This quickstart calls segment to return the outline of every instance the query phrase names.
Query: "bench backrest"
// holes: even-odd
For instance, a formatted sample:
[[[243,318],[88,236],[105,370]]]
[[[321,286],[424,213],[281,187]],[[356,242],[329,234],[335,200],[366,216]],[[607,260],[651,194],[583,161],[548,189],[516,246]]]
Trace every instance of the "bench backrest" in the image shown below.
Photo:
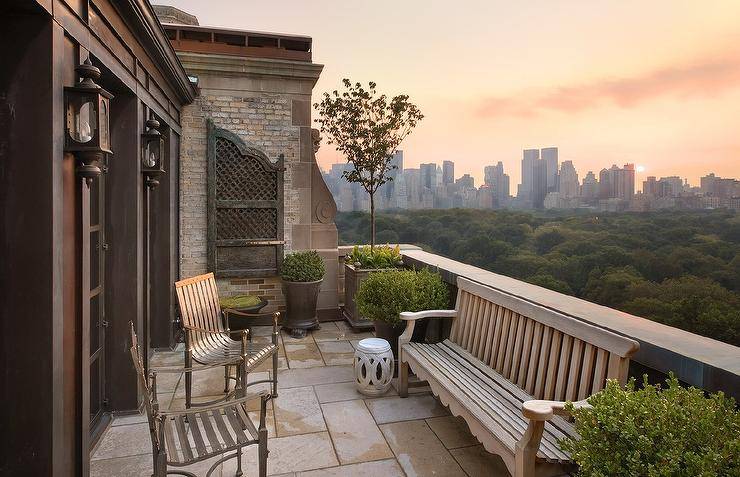
[[[212,272],[175,282],[175,287],[181,316],[184,326],[199,328],[213,331],[226,332],[221,316],[221,311],[215,279]],[[214,337],[198,332],[194,332],[189,335],[193,338],[193,345],[197,345],[200,340],[208,341]]]
[[[458,315],[453,324],[450,339],[474,355],[488,366],[537,399],[579,401],[604,388],[606,379],[617,379],[623,385],[627,378],[629,358],[638,348],[638,342],[545,307],[490,287],[462,278],[457,278],[458,292],[456,307]]]

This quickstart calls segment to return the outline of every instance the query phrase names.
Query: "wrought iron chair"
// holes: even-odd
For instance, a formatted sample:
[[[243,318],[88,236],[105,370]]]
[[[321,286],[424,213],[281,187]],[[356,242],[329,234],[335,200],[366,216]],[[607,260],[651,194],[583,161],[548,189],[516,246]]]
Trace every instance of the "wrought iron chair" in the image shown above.
[[[267,459],[269,451],[267,447],[266,408],[270,395],[266,392],[247,394],[243,386],[237,390],[235,399],[216,405],[204,407],[197,410],[171,411],[160,410],[157,400],[157,373],[181,373],[212,369],[214,366],[157,368],[152,368],[147,379],[133,324],[131,321],[131,344],[130,352],[143,393],[142,399],[149,425],[153,456],[153,477],[164,477],[169,474],[198,477],[191,472],[181,469],[168,470],[168,466],[181,467],[193,464],[223,454],[208,470],[206,477],[210,476],[220,463],[233,458],[237,458],[237,476],[243,476],[241,460],[243,447],[258,444],[259,477],[267,476]],[[260,418],[258,429],[254,426],[245,408],[245,403],[260,398]]]
[[[185,331],[185,367],[190,368],[194,362],[203,365],[213,365],[220,362],[224,367],[224,392],[228,393],[230,379],[234,379],[238,386],[241,381],[247,384],[247,374],[272,356],[272,379],[253,381],[244,386],[268,382],[272,385],[272,396],[277,397],[278,342],[278,324],[280,313],[255,314],[245,313],[230,309],[221,310],[214,274],[208,273],[176,282],[175,286],[183,327]],[[228,321],[230,315],[254,319],[271,318],[273,327],[271,344],[257,344],[252,341],[247,330],[240,330],[242,338],[239,342],[232,339]],[[211,404],[229,398],[229,394],[218,400],[202,403],[192,404],[192,372],[185,372],[186,408]],[[231,366],[237,368],[234,378],[230,374]],[[241,356],[248,356],[242,363]]]

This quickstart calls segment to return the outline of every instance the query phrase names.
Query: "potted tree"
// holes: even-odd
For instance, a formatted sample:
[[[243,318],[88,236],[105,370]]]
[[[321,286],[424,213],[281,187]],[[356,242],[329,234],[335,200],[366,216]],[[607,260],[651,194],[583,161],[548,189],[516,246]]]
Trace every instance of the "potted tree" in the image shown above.
[[[356,299],[358,307],[361,313],[373,321],[377,337],[385,339],[390,343],[394,356],[398,356],[398,339],[405,327],[405,323],[400,319],[399,314],[405,311],[420,311],[434,309],[447,309],[449,305],[449,290],[439,274],[425,269],[420,271],[410,270],[392,270],[382,271],[369,275],[359,288]],[[425,333],[425,328],[418,327],[414,331],[414,340],[422,339]]]
[[[385,270],[404,267],[399,245],[392,247],[387,245],[373,247],[367,246],[355,246],[352,251],[345,259],[345,297],[343,315],[353,328],[360,329],[369,329],[374,327],[373,322],[362,315],[358,310],[355,296],[363,281],[372,273]]]
[[[645,375],[642,389],[636,389],[633,377],[624,389],[616,381],[610,380],[605,389],[589,398],[588,405],[576,408],[572,403],[566,404],[566,410],[575,417],[576,438],[565,438],[560,444],[563,450],[569,453],[579,468],[578,476],[666,476],[740,476],[740,413],[736,409],[734,400],[719,393],[708,396],[700,389],[682,387],[672,374],[667,381],[667,387],[649,384]]]
[[[283,292],[287,305],[286,316],[283,322],[283,328],[289,330],[292,336],[297,338],[304,337],[308,329],[317,328],[319,324],[316,311],[318,295],[325,272],[325,265],[320,255],[314,250],[290,253],[286,256],[281,267],[281,275],[283,286]]]

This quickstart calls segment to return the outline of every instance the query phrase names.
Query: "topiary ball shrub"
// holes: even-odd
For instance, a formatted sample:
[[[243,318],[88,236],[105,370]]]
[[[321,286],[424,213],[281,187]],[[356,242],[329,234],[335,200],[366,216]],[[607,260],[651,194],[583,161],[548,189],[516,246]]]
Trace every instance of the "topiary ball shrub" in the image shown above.
[[[412,270],[392,270],[372,273],[363,281],[356,295],[356,299],[360,313],[370,320],[396,324],[400,322],[399,313],[406,311],[419,311],[435,309],[446,309],[449,304],[449,290],[439,275],[425,269],[419,272]]]
[[[643,389],[635,390],[634,378],[623,388],[615,381],[609,381],[605,389],[590,398],[589,403],[594,407],[574,410],[571,403],[566,408],[574,414],[576,430],[581,438],[567,438],[561,441],[561,448],[570,454],[579,467],[579,476],[598,477],[644,476],[663,477],[715,476],[719,477],[740,476],[740,413],[735,410],[734,400],[719,393],[706,397],[701,389],[682,387],[672,374],[665,388],[648,384],[646,375]]]
[[[284,281],[295,282],[313,282],[323,279],[325,272],[325,264],[318,252],[314,250],[295,252],[285,256],[281,269],[281,276]]]

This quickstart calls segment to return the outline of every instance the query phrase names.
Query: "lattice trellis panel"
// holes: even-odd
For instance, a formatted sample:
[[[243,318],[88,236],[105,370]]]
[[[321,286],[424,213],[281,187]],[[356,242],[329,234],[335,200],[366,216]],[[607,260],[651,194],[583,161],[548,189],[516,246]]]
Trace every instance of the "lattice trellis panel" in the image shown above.
[[[208,121],[208,249],[209,267],[220,277],[261,277],[278,274],[283,252],[283,157],[279,157],[277,163],[272,162],[262,151],[246,143],[234,133],[215,126],[212,121]]]
[[[216,190],[216,200],[277,200],[278,193],[277,186],[277,171],[269,170],[255,157],[244,157],[236,144],[226,138],[216,138],[216,162],[215,166]]]
[[[277,228],[277,210],[270,208],[218,208],[216,212],[216,240],[232,240],[236,239],[253,240],[276,240],[278,231]]]

